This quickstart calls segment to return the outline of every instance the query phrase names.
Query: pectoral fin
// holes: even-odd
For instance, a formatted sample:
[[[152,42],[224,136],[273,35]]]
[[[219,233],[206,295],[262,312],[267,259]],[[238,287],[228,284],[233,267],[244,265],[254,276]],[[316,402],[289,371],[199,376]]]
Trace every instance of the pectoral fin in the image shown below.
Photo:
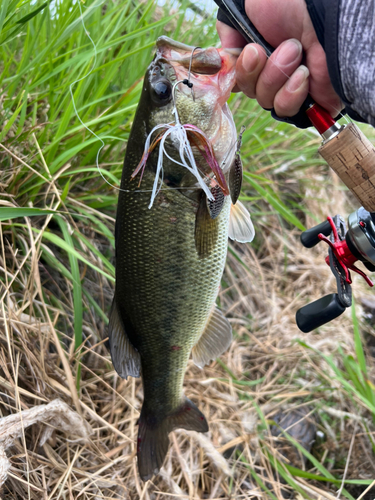
[[[195,244],[197,252],[200,258],[203,258],[209,256],[215,246],[218,236],[218,223],[217,219],[212,219],[207,206],[207,198],[204,192],[202,194],[196,216],[195,229]]]
[[[126,333],[125,328],[118,309],[115,295],[112,305],[109,317],[108,333],[109,337],[110,351],[111,356],[114,367],[120,377],[127,379],[128,376],[136,377],[140,377],[141,373],[141,361],[139,353],[131,344]]]
[[[201,368],[221,355],[229,346],[232,340],[232,329],[230,324],[219,309],[215,308],[210,318],[202,335],[192,350],[192,355],[194,363]]]
[[[250,242],[253,240],[255,233],[254,229],[249,212],[239,200],[235,205],[231,205],[230,215],[229,222],[229,230],[228,234],[230,239],[243,243]]]

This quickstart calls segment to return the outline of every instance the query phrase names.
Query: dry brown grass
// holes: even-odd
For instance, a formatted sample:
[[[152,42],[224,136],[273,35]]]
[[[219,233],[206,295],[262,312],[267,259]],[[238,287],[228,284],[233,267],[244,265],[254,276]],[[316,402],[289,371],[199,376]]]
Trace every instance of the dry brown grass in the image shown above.
[[[287,230],[277,216],[255,218],[258,235],[255,245],[235,246],[247,269],[230,254],[219,301],[234,327],[235,340],[220,361],[200,370],[190,362],[185,379],[185,392],[206,415],[210,425],[210,432],[204,435],[180,430],[170,435],[170,452],[159,476],[144,485],[137,476],[135,453],[137,421],[142,403],[142,388],[139,380],[122,380],[115,374],[102,340],[105,325],[88,305],[84,318],[85,340],[81,360],[77,359],[72,338],[72,284],[40,259],[41,241],[31,229],[32,225],[43,226],[45,220],[27,219],[29,230],[23,232],[23,251],[19,249],[4,225],[0,237],[0,267],[5,279],[1,284],[0,331],[0,410],[3,421],[10,415],[18,415],[19,433],[7,446],[6,454],[11,464],[2,488],[2,499],[65,500],[121,499],[164,500],[171,499],[230,498],[235,499],[270,498],[270,493],[263,492],[250,473],[250,467],[279,500],[293,492],[274,471],[270,457],[282,458],[278,442],[265,424],[280,411],[307,407],[307,418],[314,422],[325,437],[315,446],[314,455],[338,476],[344,474],[345,458],[349,460],[346,478],[375,478],[375,462],[362,415],[373,433],[374,428],[362,404],[349,398],[338,384],[322,359],[295,342],[298,337],[327,354],[333,353],[339,363],[338,344],[348,353],[354,353],[350,311],[316,333],[302,334],[295,325],[294,314],[300,306],[334,290],[334,279],[324,261],[326,250],[323,245],[309,251],[299,244],[299,231]],[[347,215],[354,206],[340,190],[338,180],[323,167],[313,167],[302,175],[310,180],[307,185],[299,173],[286,187],[290,192],[304,190],[306,210],[324,221],[326,213]],[[27,412],[39,405],[47,405],[57,399],[63,401],[83,419],[91,433],[77,436],[77,430],[42,418],[30,426],[25,426]],[[83,283],[105,310],[109,309],[113,286],[103,276],[82,267]],[[336,499],[339,486],[295,478],[296,482],[309,498]],[[357,301],[369,292],[359,278],[354,278]],[[79,361],[82,367],[82,383],[78,394],[75,381]],[[87,236],[96,244],[106,244],[93,231]],[[86,248],[85,256],[98,264],[96,257]],[[317,222],[309,218],[304,222],[308,228]],[[50,432],[48,440],[43,440],[47,425]],[[237,379],[249,385],[238,384],[228,371]],[[56,247],[56,256],[66,260]],[[107,225],[115,223],[107,217]]]

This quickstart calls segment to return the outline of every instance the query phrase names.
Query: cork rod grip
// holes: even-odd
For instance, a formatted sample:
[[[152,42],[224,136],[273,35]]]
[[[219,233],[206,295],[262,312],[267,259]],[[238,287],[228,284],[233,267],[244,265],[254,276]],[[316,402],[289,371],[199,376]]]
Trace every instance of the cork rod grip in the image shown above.
[[[363,207],[370,212],[375,212],[375,147],[364,135],[356,125],[351,123],[344,128],[333,138],[319,148],[319,152],[328,164],[337,174],[344,183],[355,195]]]

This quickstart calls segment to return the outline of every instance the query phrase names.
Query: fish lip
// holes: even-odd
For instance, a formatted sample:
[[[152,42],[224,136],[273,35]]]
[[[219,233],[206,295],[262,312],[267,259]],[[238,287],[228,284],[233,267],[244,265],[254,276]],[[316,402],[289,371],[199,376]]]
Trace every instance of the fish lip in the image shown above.
[[[157,39],[154,63],[166,64],[171,70],[167,77],[173,84],[187,79],[190,63],[192,61],[190,79],[194,86],[194,95],[196,100],[202,99],[205,103],[205,96],[216,95],[215,104],[219,113],[219,106],[225,115],[225,104],[235,83],[235,69],[238,56],[241,52],[241,48],[230,48],[226,49],[214,47],[201,48],[192,54],[194,47],[175,41],[168,37],[162,36]],[[226,148],[220,143],[220,127],[213,127],[211,123],[201,126],[193,121],[207,136],[219,163],[227,153]],[[186,96],[191,97],[191,91],[186,85],[179,85],[178,90]],[[235,139],[232,124],[228,133],[233,140]],[[224,193],[228,192],[223,182],[221,186]],[[210,52],[216,53],[216,58],[211,58]],[[210,64],[206,64],[206,56]],[[179,106],[177,102],[177,109],[179,112]],[[186,117],[180,118],[186,121]],[[232,123],[230,118],[228,123]],[[174,73],[174,78],[171,78]]]
[[[195,47],[174,40],[166,36],[160,36],[156,41],[156,45],[158,49],[163,47],[166,46],[171,47],[177,50],[190,51],[192,51]]]
[[[211,76],[217,74],[222,68],[222,58],[218,49],[213,47],[206,48],[190,46],[174,40],[165,36],[163,36],[158,38],[156,42],[157,52],[157,56],[168,60],[170,64],[183,67],[187,70],[187,69],[191,68],[192,73]]]

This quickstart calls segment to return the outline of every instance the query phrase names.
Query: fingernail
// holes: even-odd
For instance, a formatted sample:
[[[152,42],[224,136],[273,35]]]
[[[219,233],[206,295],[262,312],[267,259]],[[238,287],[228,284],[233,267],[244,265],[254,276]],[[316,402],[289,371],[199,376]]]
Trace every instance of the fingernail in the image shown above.
[[[301,65],[293,74],[286,84],[286,89],[290,92],[296,92],[304,83],[309,76],[309,71],[307,67],[302,65]]]
[[[281,66],[286,66],[294,62],[300,55],[302,51],[302,46],[300,42],[296,39],[292,39],[283,43],[275,59],[276,63]]]
[[[252,73],[256,68],[259,62],[259,56],[258,52],[255,48],[255,47],[250,44],[245,48],[242,64],[244,69],[247,73]]]

